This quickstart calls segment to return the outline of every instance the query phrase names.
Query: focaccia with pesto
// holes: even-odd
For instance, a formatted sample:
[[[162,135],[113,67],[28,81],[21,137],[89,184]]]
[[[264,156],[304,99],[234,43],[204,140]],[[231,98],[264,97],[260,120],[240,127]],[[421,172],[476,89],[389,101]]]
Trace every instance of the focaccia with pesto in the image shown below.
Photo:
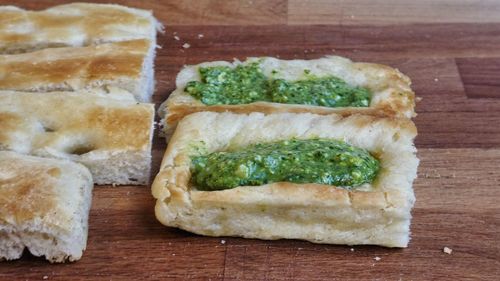
[[[416,176],[418,161],[413,141],[417,130],[410,119],[356,114],[348,116],[338,114],[320,115],[307,113],[247,114],[200,112],[189,115],[181,120],[169,143],[158,174],[152,186],[152,193],[157,200],[155,212],[159,221],[168,226],[177,227],[199,234],[213,236],[235,236],[264,239],[302,239],[316,243],[339,244],[371,244],[392,247],[406,247],[409,240],[410,212],[415,200],[412,183]]]
[[[208,62],[196,65],[186,66],[177,76],[175,90],[161,106],[159,111],[166,136],[171,135],[178,121],[190,113],[204,111],[245,113],[261,112],[266,114],[284,112],[299,113],[308,112],[324,115],[333,113],[344,114],[360,113],[410,118],[414,116],[415,97],[410,87],[410,79],[396,69],[383,65],[368,63],[358,63],[342,57],[329,56],[324,58],[309,60],[282,60],[270,57],[250,58],[243,62],[236,61],[232,63],[223,61]]]

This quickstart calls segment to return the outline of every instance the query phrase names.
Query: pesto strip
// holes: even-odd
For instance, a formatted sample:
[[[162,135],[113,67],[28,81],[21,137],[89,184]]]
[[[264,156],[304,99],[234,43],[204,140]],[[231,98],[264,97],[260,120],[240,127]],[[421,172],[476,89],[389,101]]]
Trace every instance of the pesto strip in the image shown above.
[[[375,178],[380,168],[379,161],[367,151],[350,145],[342,141],[322,139],[299,140],[295,139],[285,141],[257,144],[231,151],[217,152],[206,155],[193,157],[191,169],[192,173],[191,182],[200,190],[213,191],[249,185],[256,186],[274,182],[313,183],[331,185],[347,188],[352,188],[367,183],[371,183]]]
[[[306,80],[288,81],[281,79],[269,79],[263,73],[257,62],[245,65],[239,65],[235,68],[220,66],[199,68],[201,81],[191,81],[187,83],[185,90],[189,94],[207,105],[230,104],[246,104],[258,101],[262,101],[291,104],[301,104],[331,107],[368,107],[370,102],[371,94],[366,88],[351,86],[341,79],[333,76],[319,77],[308,76]],[[309,70],[304,70],[305,74],[309,74]]]

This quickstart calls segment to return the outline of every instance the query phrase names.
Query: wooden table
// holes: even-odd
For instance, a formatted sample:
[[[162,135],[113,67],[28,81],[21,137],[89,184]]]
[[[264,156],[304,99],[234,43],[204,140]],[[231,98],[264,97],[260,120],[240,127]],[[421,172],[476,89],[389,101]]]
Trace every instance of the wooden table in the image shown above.
[[[154,10],[155,15],[167,26],[165,35],[159,37],[160,48],[156,62],[157,91],[154,100],[158,105],[174,88],[175,75],[183,65],[205,61],[266,55],[289,59],[298,58],[310,59],[332,54],[346,56],[355,60],[383,63],[396,67],[412,78],[414,91],[422,100],[418,105],[416,123],[420,133],[416,141],[421,161],[419,176],[414,185],[417,201],[413,212],[412,239],[408,249],[389,249],[371,246],[356,247],[320,245],[299,241],[264,241],[235,238],[209,238],[162,226],[155,219],[153,209],[154,202],[149,187],[96,187],[94,193],[87,250],[81,260],[73,264],[50,265],[43,259],[26,255],[19,261],[0,263],[0,280],[124,280],[128,279],[177,280],[481,280],[500,280],[500,113],[500,1],[395,1],[356,0],[352,1],[268,1],[264,0],[244,1],[123,1],[118,3]],[[15,3],[25,8],[38,9],[69,1],[37,1],[23,0]],[[155,175],[166,146],[164,140],[156,137],[153,150]],[[442,251],[447,246],[454,251],[449,255]],[[13,2],[0,0],[0,5]],[[181,46],[186,43],[190,44],[189,49]]]

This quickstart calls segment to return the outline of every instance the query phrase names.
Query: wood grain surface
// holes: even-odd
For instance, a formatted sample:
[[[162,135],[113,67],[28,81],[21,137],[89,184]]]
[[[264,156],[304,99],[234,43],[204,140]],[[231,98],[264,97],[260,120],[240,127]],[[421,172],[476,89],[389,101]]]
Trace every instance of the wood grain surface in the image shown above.
[[[415,186],[417,200],[413,213],[411,242],[408,249],[389,249],[372,246],[353,247],[315,244],[292,240],[268,241],[203,237],[163,226],[155,220],[153,208],[154,204],[149,187],[95,187],[91,212],[88,247],[82,259],[76,263],[51,265],[44,260],[26,254],[18,261],[0,263],[0,280],[329,280],[500,280],[500,116],[500,2],[467,0],[421,1],[318,0],[246,1],[141,1],[123,0],[116,3],[154,10],[155,15],[166,25],[166,33],[159,37],[160,48],[156,62],[157,91],[153,99],[158,106],[173,89],[176,74],[184,64],[192,64],[204,61],[267,55],[285,58],[315,58],[332,54],[346,56],[355,60],[383,63],[396,67],[412,78],[414,91],[423,100],[418,103],[416,123],[420,134],[416,141],[421,162]],[[155,137],[153,152],[153,176],[157,171],[166,145],[162,139]],[[14,3],[25,8],[38,9],[70,1],[25,0]],[[444,246],[453,249],[451,254],[443,253]],[[182,48],[183,43],[190,43],[190,48]],[[2,5],[14,2],[0,0]]]

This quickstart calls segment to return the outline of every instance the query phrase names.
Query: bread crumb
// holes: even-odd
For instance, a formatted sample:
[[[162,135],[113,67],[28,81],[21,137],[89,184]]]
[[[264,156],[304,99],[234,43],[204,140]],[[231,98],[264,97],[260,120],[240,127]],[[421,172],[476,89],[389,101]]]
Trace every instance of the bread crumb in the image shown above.
[[[375,261],[380,261],[381,259],[381,258],[377,256],[377,257],[374,258]]]
[[[185,43],[181,46],[186,49],[189,48],[190,48],[191,45],[189,43]]]
[[[174,36],[174,39],[178,41],[180,40],[180,37],[178,36]]]
[[[204,37],[204,34],[198,34],[198,38],[200,39]]]
[[[225,240],[221,240],[220,242],[221,244],[225,244],[227,242]]]
[[[48,276],[46,274],[44,277],[43,275],[43,280],[47,280],[48,278]]]
[[[437,82],[440,80],[438,78],[434,78],[434,81]]]
[[[452,249],[448,247],[444,247],[443,250],[443,252],[447,254],[451,254],[453,250]]]
[[[350,251],[353,252],[354,252],[354,248],[351,248]]]

